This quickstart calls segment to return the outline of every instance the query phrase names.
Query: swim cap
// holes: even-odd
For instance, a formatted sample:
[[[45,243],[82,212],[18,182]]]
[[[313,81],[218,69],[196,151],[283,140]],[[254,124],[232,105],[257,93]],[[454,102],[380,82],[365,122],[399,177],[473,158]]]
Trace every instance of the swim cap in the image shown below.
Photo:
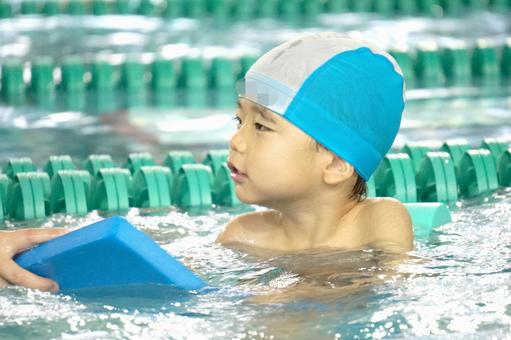
[[[239,89],[239,95],[261,105],[282,116],[338,156],[350,163],[362,178],[367,181],[392,145],[399,129],[404,103],[404,82],[401,70],[394,59],[390,55],[369,43],[331,32],[322,32],[304,35],[282,44],[271,50],[258,59],[246,73],[244,84]]]

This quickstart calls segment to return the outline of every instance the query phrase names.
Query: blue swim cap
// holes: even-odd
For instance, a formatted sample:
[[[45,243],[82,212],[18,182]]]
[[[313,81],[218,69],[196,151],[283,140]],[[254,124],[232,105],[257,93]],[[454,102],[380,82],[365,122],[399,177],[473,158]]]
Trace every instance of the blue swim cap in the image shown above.
[[[404,105],[404,82],[401,70],[394,59],[389,55],[367,42],[346,37],[336,33],[323,32],[305,35],[280,45],[263,55],[248,71],[240,95],[265,107],[282,116],[338,156],[350,163],[362,178],[368,180],[392,145],[399,129]]]

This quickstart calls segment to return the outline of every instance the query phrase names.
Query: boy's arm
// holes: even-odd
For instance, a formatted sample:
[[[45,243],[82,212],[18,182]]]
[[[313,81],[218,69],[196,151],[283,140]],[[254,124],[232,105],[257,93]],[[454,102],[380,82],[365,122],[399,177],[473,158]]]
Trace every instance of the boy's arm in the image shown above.
[[[409,251],[413,249],[413,229],[410,215],[404,205],[399,200],[388,198],[379,200],[369,207],[366,217],[368,218],[366,221],[371,227],[372,232],[370,246],[381,249],[393,252],[402,253]]]
[[[225,227],[223,231],[219,235],[216,241],[222,244],[243,244],[257,247],[263,245],[262,248],[265,248],[269,244],[270,240],[267,235],[269,231],[273,231],[273,227],[267,228],[265,226],[265,220],[268,212],[250,212],[238,216],[232,219]],[[253,227],[257,225],[257,229]]]
[[[217,236],[216,242],[223,244],[237,243],[241,242],[242,226],[240,220],[243,215],[240,215],[231,220],[229,223],[227,223],[223,231]]]

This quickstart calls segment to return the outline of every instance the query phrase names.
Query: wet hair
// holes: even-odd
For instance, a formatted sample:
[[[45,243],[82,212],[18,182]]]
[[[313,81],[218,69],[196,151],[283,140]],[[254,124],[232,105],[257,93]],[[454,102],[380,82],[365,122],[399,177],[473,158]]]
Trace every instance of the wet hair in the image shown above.
[[[349,199],[359,201],[357,202],[362,202],[366,197],[367,199],[367,184],[366,182],[359,173],[355,171],[356,179],[356,181],[350,193],[349,198]],[[320,148],[324,148],[322,149],[329,150],[321,144],[316,141],[312,139],[311,140],[311,145],[316,148],[317,151]]]
[[[351,199],[356,200],[359,202],[363,201],[367,196],[367,184],[365,180],[356,172],[357,179],[355,184],[353,187],[349,197]]]

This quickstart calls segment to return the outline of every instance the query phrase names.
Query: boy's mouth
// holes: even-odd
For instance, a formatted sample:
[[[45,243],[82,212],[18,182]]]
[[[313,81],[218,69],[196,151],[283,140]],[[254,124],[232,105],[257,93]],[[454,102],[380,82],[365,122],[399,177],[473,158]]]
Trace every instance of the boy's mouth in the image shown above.
[[[240,171],[230,162],[228,162],[227,165],[231,172],[231,178],[236,182],[240,182],[248,177],[247,176],[245,173],[244,173]]]

